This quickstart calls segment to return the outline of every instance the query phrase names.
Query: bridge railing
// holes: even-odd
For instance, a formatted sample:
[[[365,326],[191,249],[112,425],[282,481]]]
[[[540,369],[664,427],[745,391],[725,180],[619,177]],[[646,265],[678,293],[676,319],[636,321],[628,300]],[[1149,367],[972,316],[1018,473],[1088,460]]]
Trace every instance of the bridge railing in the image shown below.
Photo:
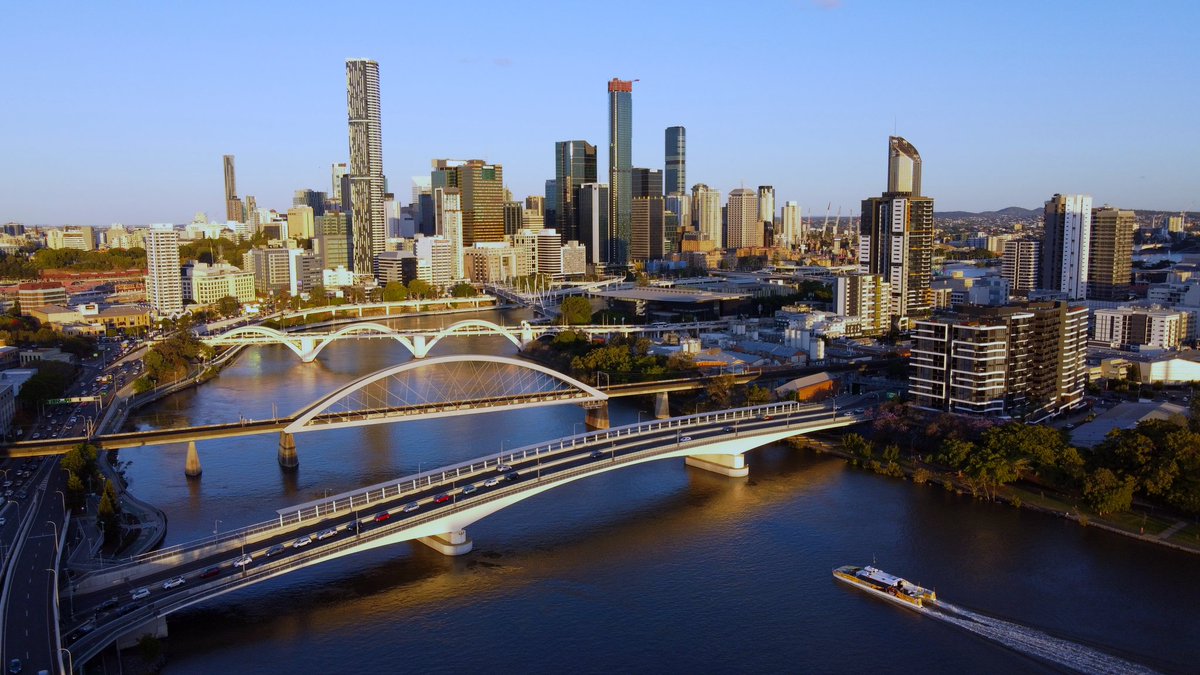
[[[205,537],[129,558],[114,560],[98,569],[95,573],[106,573],[124,567],[171,559],[192,552],[206,555],[214,551],[247,543],[318,520],[355,510],[370,510],[371,506],[437,484],[449,482],[495,467],[500,464],[570,449],[585,443],[619,439],[668,428],[679,429],[715,421],[734,421],[763,415],[797,411],[806,408],[819,411],[824,405],[782,402],[644,422],[568,436],[548,442],[530,445],[404,477],[328,498],[279,510],[277,518],[236,529],[211,537]]]

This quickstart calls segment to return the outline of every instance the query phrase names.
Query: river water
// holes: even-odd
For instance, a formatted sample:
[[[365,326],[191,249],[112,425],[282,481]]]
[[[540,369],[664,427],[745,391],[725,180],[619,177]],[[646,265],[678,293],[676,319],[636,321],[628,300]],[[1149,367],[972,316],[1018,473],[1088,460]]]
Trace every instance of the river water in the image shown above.
[[[414,542],[342,558],[215,599],[171,616],[166,673],[296,673],[491,672],[870,672],[999,673],[1115,669],[1130,663],[1168,672],[1196,672],[1200,665],[1200,559],[1061,520],[848,469],[841,460],[770,446],[749,453],[750,478],[728,479],[668,459],[605,474],[528,499],[468,528],[476,549],[465,557],[446,558]],[[275,509],[439,465],[575,432],[584,418],[582,410],[570,405],[296,435],[301,468],[289,475],[277,467],[275,435],[200,443],[203,478],[184,479],[184,447],[122,450],[134,493],[166,510],[169,545],[274,517]],[[303,364],[285,347],[252,347],[212,382],[162,401],[132,420],[139,427],[200,424],[289,413],[356,377],[410,358],[402,346],[381,340],[332,344],[313,364]],[[974,631],[892,605],[833,581],[831,568],[874,561],[884,569],[930,587],[968,615],[996,617],[996,626]],[[442,341],[433,353],[512,354],[515,347],[498,336]],[[620,400],[610,406],[613,425],[637,421],[637,402]],[[519,310],[480,312],[479,317],[512,325],[527,316]],[[409,318],[406,325],[445,326],[464,316]],[[1048,663],[1025,632],[1048,644],[1060,663]],[[1007,642],[994,631],[1015,633]]]

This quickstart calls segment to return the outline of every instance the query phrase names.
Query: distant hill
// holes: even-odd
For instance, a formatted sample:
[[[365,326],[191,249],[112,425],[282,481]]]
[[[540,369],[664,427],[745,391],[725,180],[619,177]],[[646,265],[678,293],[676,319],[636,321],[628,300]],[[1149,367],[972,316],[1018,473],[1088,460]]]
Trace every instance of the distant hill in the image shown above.
[[[948,219],[978,217],[999,217],[1022,218],[1040,217],[1043,213],[1043,209],[1028,209],[1020,207],[1013,206],[993,211],[977,212],[958,211],[936,212],[935,217]]]

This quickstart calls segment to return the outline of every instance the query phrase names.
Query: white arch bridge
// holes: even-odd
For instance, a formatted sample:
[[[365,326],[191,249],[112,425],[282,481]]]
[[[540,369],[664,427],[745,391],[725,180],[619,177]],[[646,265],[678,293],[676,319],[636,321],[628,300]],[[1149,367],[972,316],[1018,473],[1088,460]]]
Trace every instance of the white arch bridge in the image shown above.
[[[378,322],[364,322],[348,325],[334,331],[286,332],[271,327],[256,325],[238,327],[215,336],[203,336],[198,339],[211,346],[265,345],[282,344],[292,351],[304,362],[312,362],[328,345],[340,340],[354,340],[373,339],[393,340],[403,345],[415,358],[424,358],[443,339],[456,336],[502,336],[521,350],[543,335],[572,331],[583,332],[589,339],[603,336],[644,334],[655,335],[670,332],[696,332],[726,327],[725,321],[643,325],[592,325],[574,326],[522,323],[517,326],[503,326],[486,320],[466,319],[442,328],[432,329],[398,329]]]
[[[161,625],[169,614],[207,599],[329,560],[388,545],[415,540],[449,556],[468,553],[473,546],[464,529],[483,518],[538,494],[599,474],[662,459],[685,457],[689,465],[735,477],[749,473],[743,455],[751,449],[796,435],[851,425],[869,419],[869,413],[844,411],[862,399],[843,399],[823,404],[782,403],[679,417],[575,435],[482,457],[277,511],[272,520],[100,567],[76,577],[74,603],[76,619],[65,621],[63,635],[71,635],[110,597],[140,586],[151,590],[148,598],[97,613],[90,630],[72,645],[77,664],[98,653],[113,640],[127,634],[138,635],[149,625]],[[177,577],[185,581],[164,588],[164,581]],[[248,565],[232,564],[242,555],[249,556]]]

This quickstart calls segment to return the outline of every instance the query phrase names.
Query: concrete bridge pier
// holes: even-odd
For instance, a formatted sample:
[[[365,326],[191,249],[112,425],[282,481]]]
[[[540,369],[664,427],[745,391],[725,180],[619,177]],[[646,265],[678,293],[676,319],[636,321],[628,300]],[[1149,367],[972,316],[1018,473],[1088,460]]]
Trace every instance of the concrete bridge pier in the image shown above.
[[[520,339],[521,349],[523,351],[536,339],[532,327],[528,321],[523,321],[521,325]]]
[[[610,428],[609,412],[607,401],[591,404],[585,407],[585,425],[590,430],[600,430]]]
[[[414,358],[423,358],[427,356],[432,346],[427,346],[427,338],[423,335],[412,335],[413,347],[413,354]]]
[[[315,353],[316,339],[309,337],[304,337],[300,339],[298,353],[303,363],[310,363],[315,361],[317,354]]]
[[[736,455],[693,455],[685,458],[686,464],[690,466],[730,477],[744,477],[748,475],[749,468],[745,461],[744,455],[738,454]]]
[[[185,475],[189,478],[199,478],[202,473],[202,469],[195,441],[189,441],[187,451],[185,463]]]
[[[299,465],[294,436],[281,430],[277,457],[280,467],[286,470],[295,470]]]
[[[458,531],[432,536],[419,538],[418,541],[438,552],[448,556],[459,556],[470,552],[473,547],[473,543],[464,530],[456,530]]]
[[[655,402],[654,413],[656,419],[666,419],[671,417],[669,406],[669,399],[668,392],[664,391],[655,393]]]

